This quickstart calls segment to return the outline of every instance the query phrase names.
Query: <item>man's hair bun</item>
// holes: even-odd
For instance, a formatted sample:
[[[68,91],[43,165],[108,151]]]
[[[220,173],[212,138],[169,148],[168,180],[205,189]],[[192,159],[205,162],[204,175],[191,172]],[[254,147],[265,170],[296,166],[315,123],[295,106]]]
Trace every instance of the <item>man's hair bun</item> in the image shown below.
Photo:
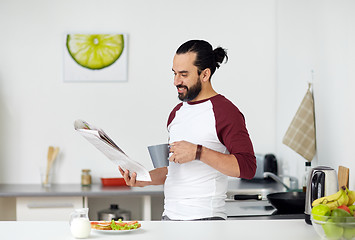
[[[226,63],[228,61],[228,57],[227,54],[226,49],[224,49],[221,47],[217,47],[217,48],[213,50],[213,51],[215,58],[216,63],[216,67],[219,68],[221,63],[226,59]]]

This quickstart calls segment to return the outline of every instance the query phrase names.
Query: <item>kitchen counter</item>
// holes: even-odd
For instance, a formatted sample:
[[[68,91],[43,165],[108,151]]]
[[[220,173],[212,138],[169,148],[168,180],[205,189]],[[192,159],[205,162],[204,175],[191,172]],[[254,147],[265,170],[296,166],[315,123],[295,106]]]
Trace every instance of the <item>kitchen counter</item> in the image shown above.
[[[76,203],[80,200],[82,207],[89,207],[89,197],[92,203],[94,198],[100,198],[132,197],[137,196],[143,209],[139,212],[142,220],[152,220],[152,214],[151,210],[152,206],[152,197],[156,196],[163,198],[163,186],[149,186],[141,188],[137,187],[119,186],[105,187],[100,184],[94,184],[90,187],[83,187],[79,184],[52,184],[51,187],[45,188],[38,184],[0,184],[0,198],[16,198],[16,207],[23,206],[26,208],[33,205],[33,201],[37,202],[41,199],[45,199],[41,206],[55,205],[50,198],[54,199],[57,197],[77,198]],[[268,202],[266,198],[267,194],[284,190],[281,184],[271,181],[265,181],[255,182],[238,179],[232,178],[229,181],[226,204],[227,215],[232,218],[241,216],[270,215],[275,210],[271,207],[271,210],[265,211],[264,208],[268,209],[271,205]],[[263,201],[250,200],[246,201],[234,201],[232,197],[236,194],[258,194],[262,195]],[[272,216],[261,217],[257,216],[254,218],[248,218],[253,220],[276,219]],[[92,213],[100,209],[95,209],[96,204],[91,204]],[[296,219],[294,216],[287,216],[281,219]],[[1,220],[14,220],[10,218]],[[302,217],[297,216],[298,220]],[[154,219],[158,219],[155,215]],[[66,201],[71,202],[70,199]]]
[[[26,212],[29,210],[34,210],[38,211],[42,209],[47,209],[48,211],[61,211],[63,216],[59,217],[58,213],[56,212],[57,220],[61,220],[68,215],[64,210],[71,211],[71,208],[76,207],[89,207],[89,199],[98,198],[103,198],[132,197],[136,196],[140,201],[141,210],[139,214],[141,214],[141,219],[146,220],[152,220],[152,197],[155,196],[163,197],[163,186],[149,186],[141,188],[133,188],[126,186],[115,186],[105,187],[100,184],[94,184],[90,187],[83,187],[79,184],[52,184],[52,186],[47,188],[42,187],[40,184],[0,184],[0,198],[15,198],[15,209],[10,211],[6,209],[0,209],[0,211],[5,210],[9,211],[8,213],[11,217],[1,220],[14,220],[14,215],[16,220],[27,220],[28,218],[40,220],[42,215]]]
[[[71,196],[94,197],[114,196],[131,195],[163,195],[163,186],[149,186],[141,188],[133,188],[126,186],[116,186],[104,187],[100,184],[94,184],[90,187],[83,187],[79,184],[54,184],[50,187],[46,188],[43,187],[39,184],[0,184],[0,197],[40,197],[63,196]]]
[[[240,220],[238,221],[171,221],[167,222],[155,221],[141,221],[142,227],[136,231],[128,232],[110,233],[92,232],[88,239],[103,240],[107,239],[138,240],[157,240],[206,239],[250,239],[297,240],[315,240],[320,239],[311,225],[307,225],[303,220]],[[15,239],[38,240],[61,240],[74,239],[71,234],[68,222],[63,221],[59,222],[46,222],[9,221],[5,222],[0,222],[1,239]]]
[[[148,186],[140,188],[141,187],[115,186],[105,187],[100,184],[94,184],[90,187],[83,187],[79,184],[52,184],[52,186],[47,188],[42,187],[40,184],[0,184],[0,197],[24,197],[57,196],[74,196],[93,197],[110,196],[133,195],[163,195],[163,186]],[[273,181],[269,181],[255,182],[232,178],[229,180],[227,197],[229,197],[233,194],[249,194],[261,193],[265,198],[268,193],[283,191],[282,185]]]

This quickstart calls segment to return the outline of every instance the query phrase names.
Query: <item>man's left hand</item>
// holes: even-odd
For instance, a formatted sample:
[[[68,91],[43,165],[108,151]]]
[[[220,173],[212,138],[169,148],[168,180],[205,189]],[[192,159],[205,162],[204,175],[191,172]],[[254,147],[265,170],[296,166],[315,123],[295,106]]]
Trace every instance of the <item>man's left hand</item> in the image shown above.
[[[174,142],[170,144],[170,152],[172,153],[174,153],[170,156],[169,161],[181,164],[184,163],[189,162],[193,160],[195,160],[196,155],[197,145],[191,143],[186,141],[177,141],[179,142]]]

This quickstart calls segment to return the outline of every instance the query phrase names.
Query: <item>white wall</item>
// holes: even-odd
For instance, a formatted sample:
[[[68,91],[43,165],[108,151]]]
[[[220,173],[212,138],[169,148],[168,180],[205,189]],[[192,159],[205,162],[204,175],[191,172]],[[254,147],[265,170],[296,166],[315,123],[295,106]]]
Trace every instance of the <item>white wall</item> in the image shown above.
[[[192,38],[201,38],[210,41],[215,47],[220,45],[228,49],[230,61],[217,70],[213,80],[216,90],[231,99],[244,113],[256,153],[275,152],[280,161],[281,172],[301,177],[305,160],[281,143],[282,138],[305,93],[308,80],[313,82],[316,108],[317,142],[318,154],[312,165],[328,165],[336,169],[340,164],[354,169],[353,140],[355,111],[351,104],[354,100],[355,31],[353,27],[355,2],[348,0],[284,0],[280,1],[270,0],[208,1],[165,1],[79,0],[75,1],[15,0],[2,0],[0,4],[1,55],[0,66],[0,183],[39,183],[38,166],[45,163],[47,147],[51,144],[61,147],[61,154],[56,165],[56,183],[78,183],[81,168],[91,168],[96,182],[101,174],[117,174],[116,168],[97,150],[73,130],[73,121],[79,117],[101,127],[133,158],[139,161],[148,168],[152,168],[146,146],[166,141],[166,120],[170,111],[178,102],[172,81],[171,64],[175,50],[181,43]],[[124,83],[63,83],[62,76],[63,37],[67,32],[123,32],[129,34],[129,80]],[[352,173],[350,186],[355,187],[355,177]],[[311,69],[315,73],[312,80]]]
[[[280,142],[298,107],[307,89],[307,82],[313,82],[316,117],[317,155],[312,165],[326,165],[338,170],[338,166],[342,165],[350,168],[350,189],[355,187],[355,174],[351,170],[355,170],[354,152],[355,110],[352,105],[355,101],[355,97],[353,93],[355,89],[355,72],[354,68],[355,62],[355,31],[354,27],[355,17],[354,13],[355,7],[355,2],[350,0],[335,1],[331,0],[304,0],[300,1],[288,0],[278,1],[277,10],[278,35],[277,40],[278,77],[277,88],[277,151],[279,156],[291,175],[300,175],[304,168],[304,162],[301,157]],[[311,70],[315,72],[312,80]]]
[[[194,38],[206,39],[216,46],[227,47],[230,61],[219,69],[212,80],[216,90],[232,100],[244,113],[254,146],[258,153],[276,152],[276,45],[275,32],[276,0],[234,0],[210,1],[200,0],[192,1],[182,0],[168,1],[78,0],[74,1],[66,0],[49,1],[43,0],[2,0],[0,4],[1,55],[0,64],[0,183],[39,183],[38,166],[45,164],[48,145],[55,145],[61,147],[61,153],[55,167],[56,172],[55,183],[79,183],[81,168],[91,168],[96,182],[102,174],[118,174],[115,166],[102,154],[74,131],[73,126],[74,119],[81,118],[104,129],[132,158],[137,160],[149,169],[152,168],[146,146],[167,141],[166,122],[169,112],[178,102],[171,69],[173,56],[177,47],[185,41]],[[102,33],[123,32],[129,35],[129,64],[128,83],[63,83],[62,74],[62,61],[64,48],[63,35],[72,32],[97,32]]]

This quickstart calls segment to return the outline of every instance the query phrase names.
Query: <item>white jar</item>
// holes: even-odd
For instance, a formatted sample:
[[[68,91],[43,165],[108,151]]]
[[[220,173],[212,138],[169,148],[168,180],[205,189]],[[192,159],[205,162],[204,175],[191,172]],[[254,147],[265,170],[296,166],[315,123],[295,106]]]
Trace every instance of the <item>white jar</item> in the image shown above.
[[[91,226],[90,222],[88,218],[74,218],[71,223],[70,228],[72,235],[76,238],[88,238],[91,232]]]

